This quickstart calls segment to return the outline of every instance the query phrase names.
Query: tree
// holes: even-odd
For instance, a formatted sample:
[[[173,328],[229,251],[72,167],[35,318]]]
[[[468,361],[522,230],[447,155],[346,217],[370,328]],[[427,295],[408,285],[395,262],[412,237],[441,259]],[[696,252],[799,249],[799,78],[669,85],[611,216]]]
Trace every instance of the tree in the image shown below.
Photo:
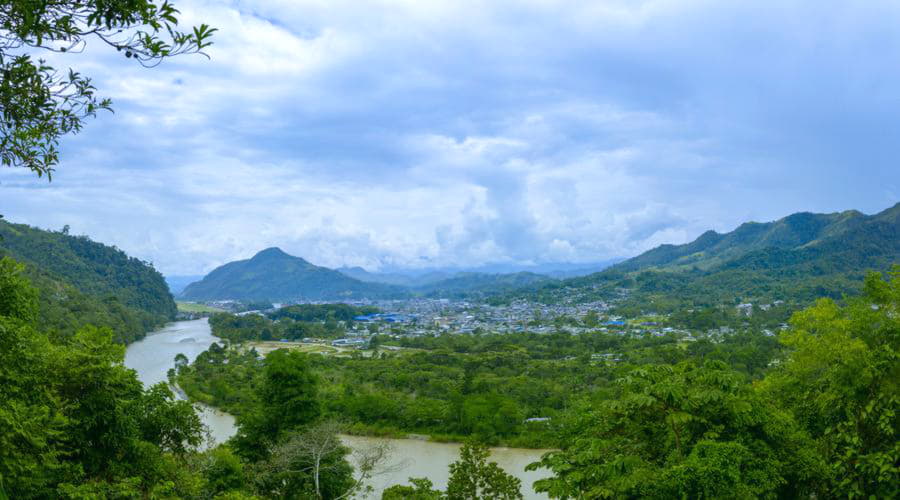
[[[63,467],[58,442],[62,439],[67,420],[60,412],[46,378],[50,366],[46,354],[53,347],[32,329],[37,309],[36,291],[22,275],[24,267],[6,257],[0,261],[0,499],[9,494],[13,498],[36,498],[43,494],[50,494],[57,475]]]
[[[261,391],[261,398],[266,411],[273,422],[273,427],[277,433],[284,430],[298,428],[315,420],[320,415],[320,407],[318,399],[318,378],[309,366],[307,355],[295,350],[279,349],[268,354],[266,358]]]
[[[80,53],[91,38],[102,43],[145,66],[155,66],[166,58],[182,54],[200,53],[211,44],[210,38],[215,29],[203,24],[186,33],[177,30],[177,10],[166,0],[135,0],[127,2],[110,2],[106,0],[65,0],[57,2],[46,0],[0,0],[0,163],[7,166],[28,168],[40,176],[47,174],[48,180],[58,160],[58,141],[61,136],[80,131],[86,118],[95,116],[98,111],[111,109],[111,101],[97,96],[90,79],[71,69],[65,72],[57,70],[42,59],[33,59],[32,54],[38,49],[61,53]]]
[[[540,462],[528,466],[530,470],[546,466],[556,476],[535,482],[535,488],[555,498],[610,498],[617,497],[674,498],[752,498],[778,496],[795,497],[809,494],[808,485],[821,475],[823,465],[808,438],[790,417],[754,392],[741,375],[730,370],[722,362],[707,362],[702,366],[685,361],[677,365],[648,365],[636,368],[619,380],[617,394],[597,404],[586,402],[564,426],[565,442],[561,451],[546,453]]]
[[[124,347],[113,342],[111,330],[87,326],[65,337],[65,342],[51,343],[47,335],[35,330],[36,294],[21,274],[22,268],[7,258],[0,261],[0,498],[5,493],[12,498],[193,497],[196,493],[196,482],[188,469],[176,465],[200,443],[201,423],[190,404],[175,400],[163,383],[145,391],[134,371],[123,367]]]
[[[408,480],[412,486],[404,485],[395,485],[385,489],[382,494],[382,500],[441,500],[443,497],[443,492],[434,489],[431,481],[426,478],[414,478],[410,477]]]
[[[189,365],[189,361],[187,357],[182,353],[178,353],[174,358],[174,365],[176,370],[179,371],[185,367]]]
[[[203,475],[206,481],[205,489],[209,496],[219,498],[222,493],[242,489],[245,485],[246,481],[243,462],[226,446],[220,446],[208,452],[206,456],[207,460],[203,468]]]
[[[37,298],[37,291],[24,275],[24,266],[7,257],[3,257],[0,261],[0,315],[20,321],[30,322],[35,321],[38,309]]]
[[[583,321],[586,326],[590,328],[596,328],[599,324],[599,317],[598,313],[594,310],[590,310],[584,315]]]
[[[866,278],[863,297],[849,300],[847,306],[841,307],[830,299],[821,299],[813,306],[794,315],[790,329],[781,336],[780,341],[792,350],[788,358],[764,380],[762,391],[792,411],[816,441],[830,467],[826,496],[854,498],[889,498],[897,495],[897,486],[900,480],[900,372],[900,266],[894,266],[888,282],[875,272]]]
[[[460,451],[460,459],[450,465],[450,476],[446,495],[449,500],[467,500],[490,499],[510,500],[523,498],[520,489],[521,481],[517,478],[508,474],[499,467],[496,462],[486,462],[490,452],[484,445],[472,443],[465,443]]]
[[[364,483],[374,475],[384,472],[381,468],[385,466],[393,448],[385,441],[354,450],[353,455],[356,466],[355,471],[346,458],[351,451],[341,443],[338,435],[343,429],[342,425],[333,421],[325,421],[303,431],[290,434],[271,451],[269,460],[261,465],[260,482],[263,486],[262,494],[304,498],[329,499],[339,499],[348,498],[361,490]]]
[[[201,443],[205,428],[199,416],[188,401],[176,399],[168,386],[161,382],[146,390],[140,402],[140,431],[143,439],[149,442],[155,443],[163,450],[182,456],[197,449]]]
[[[245,459],[256,461],[266,458],[273,442],[277,443],[285,432],[301,428],[315,421],[321,410],[318,398],[318,378],[310,368],[305,354],[293,350],[277,349],[266,356],[258,405],[237,419],[238,432],[234,439],[235,451]]]

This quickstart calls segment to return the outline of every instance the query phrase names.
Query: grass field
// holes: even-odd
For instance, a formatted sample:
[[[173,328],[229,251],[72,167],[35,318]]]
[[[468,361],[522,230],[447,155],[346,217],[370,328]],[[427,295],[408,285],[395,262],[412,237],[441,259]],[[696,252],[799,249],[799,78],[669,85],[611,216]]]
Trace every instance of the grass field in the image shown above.
[[[295,342],[261,341],[259,342],[248,342],[246,345],[247,348],[255,348],[260,354],[265,355],[272,351],[279,349],[294,349],[305,353],[332,354],[338,354],[343,350],[326,345],[320,344],[311,344]]]
[[[226,312],[222,309],[213,307],[202,304],[195,303],[191,302],[180,302],[176,302],[178,311],[182,312],[195,313],[209,313]]]

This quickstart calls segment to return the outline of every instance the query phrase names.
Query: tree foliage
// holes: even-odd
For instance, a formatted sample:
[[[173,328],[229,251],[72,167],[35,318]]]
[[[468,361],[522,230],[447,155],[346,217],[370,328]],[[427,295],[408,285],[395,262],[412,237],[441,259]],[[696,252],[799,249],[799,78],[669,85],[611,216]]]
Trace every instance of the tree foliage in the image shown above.
[[[790,327],[780,338],[788,353],[755,387],[720,362],[641,366],[619,380],[617,392],[600,401],[587,401],[574,410],[563,427],[563,449],[547,454],[531,468],[542,466],[554,471],[554,477],[536,482],[536,488],[555,498],[672,497],[705,498],[766,498],[801,497],[894,498],[900,494],[900,442],[897,438],[900,368],[897,355],[900,336],[900,267],[895,267],[888,281],[875,272],[866,278],[863,296],[849,299],[844,307],[827,298],[793,316]]]
[[[488,462],[489,450],[483,445],[475,443],[467,443],[461,447],[459,460],[450,465],[450,475],[446,495],[447,500],[472,500],[485,499],[514,500],[523,498],[520,491],[521,481],[517,478],[505,472],[494,462]]]
[[[633,497],[666,498],[678,497],[699,498],[752,498],[801,495],[808,479],[817,475],[820,464],[807,453],[809,444],[789,416],[754,394],[743,378],[720,362],[708,362],[702,365],[686,362],[675,365],[650,365],[636,369],[618,381],[618,388],[614,396],[596,405],[582,407],[567,430],[566,444],[562,451],[548,453],[539,464],[554,471],[556,477],[536,482],[536,488],[558,498],[577,498],[583,495],[593,498]]]
[[[522,499],[520,480],[501,469],[496,462],[488,462],[489,451],[483,444],[468,442],[461,447],[459,459],[449,465],[450,475],[446,492],[434,489],[431,481],[426,478],[409,478],[410,485],[394,485],[384,490],[381,500],[397,500],[401,499],[420,500],[513,500]]]
[[[0,487],[12,498],[48,498],[131,497],[166,491],[171,496],[189,496],[195,492],[188,471],[175,465],[195,451],[201,440],[202,428],[198,417],[187,402],[177,401],[164,384],[144,389],[134,373],[123,366],[124,347],[114,343],[110,329],[86,326],[68,335],[50,336],[37,330],[37,293],[23,276],[23,266],[5,258],[0,260]]]
[[[47,175],[49,179],[58,160],[58,143],[61,136],[80,131],[86,118],[95,116],[99,110],[111,110],[111,101],[98,96],[90,78],[72,69],[65,71],[53,67],[43,58],[34,59],[33,54],[41,50],[70,54],[82,52],[90,39],[109,46],[145,66],[155,66],[165,58],[187,53],[200,53],[212,43],[210,38],[215,29],[203,24],[185,32],[178,29],[178,10],[167,1],[137,0],[126,2],[111,2],[100,0],[54,2],[46,0],[3,0],[0,4],[0,163],[7,166],[28,168],[39,176]]]
[[[277,350],[269,354],[264,364],[258,398],[254,399],[247,411],[238,417],[238,433],[234,439],[235,450],[247,460],[256,461],[264,459],[269,455],[272,445],[281,441],[286,432],[299,429],[314,422],[320,416],[320,403],[318,397],[318,379],[311,370],[304,354],[295,351]]]
[[[789,358],[764,381],[763,391],[791,409],[816,441],[830,467],[827,490],[832,495],[850,498],[887,498],[898,495],[900,479],[900,343],[900,266],[895,266],[888,282],[875,273],[866,278],[863,296],[853,300],[844,308],[827,298],[792,318],[792,329],[781,338],[792,351]]]

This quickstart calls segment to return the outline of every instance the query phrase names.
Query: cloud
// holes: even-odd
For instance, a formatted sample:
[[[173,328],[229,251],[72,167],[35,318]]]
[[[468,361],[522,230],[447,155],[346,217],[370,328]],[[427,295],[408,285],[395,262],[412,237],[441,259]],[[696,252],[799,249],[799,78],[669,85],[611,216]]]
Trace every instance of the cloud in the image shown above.
[[[103,115],[63,143],[63,159],[51,185],[11,169],[0,169],[0,210],[8,219],[56,229],[68,223],[72,230],[118,246],[172,274],[195,274],[274,244],[323,266],[360,265],[369,268],[561,261],[590,262],[635,254],[659,244],[687,242],[707,229],[729,230],[746,220],[770,220],[796,211],[879,210],[895,203],[900,184],[896,160],[900,146],[892,133],[900,124],[900,38],[895,29],[900,7],[887,1],[816,8],[807,2],[726,3],[707,1],[435,1],[233,1],[191,0],[177,2],[186,24],[206,22],[219,28],[210,57],[180,57],[148,71],[95,43],[84,55],[47,55],[55,65],[71,65],[92,76],[100,92],[113,98],[117,113]]]

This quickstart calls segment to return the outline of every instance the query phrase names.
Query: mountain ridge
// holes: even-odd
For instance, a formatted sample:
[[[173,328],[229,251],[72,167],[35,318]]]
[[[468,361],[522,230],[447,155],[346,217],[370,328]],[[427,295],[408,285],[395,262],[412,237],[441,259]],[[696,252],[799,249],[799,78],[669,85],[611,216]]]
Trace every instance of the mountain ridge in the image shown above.
[[[609,294],[616,288],[635,290],[641,300],[649,300],[651,296],[668,301],[686,299],[695,303],[713,304],[717,301],[786,298],[808,301],[820,296],[839,298],[845,293],[857,293],[866,270],[887,271],[891,265],[900,263],[900,202],[880,212],[869,216],[853,210],[824,214],[800,212],[769,222],[745,222],[729,233],[705,232],[692,241],[681,245],[662,245],[598,273],[564,281],[562,288],[600,289]]]
[[[371,273],[361,268],[340,268],[335,270],[314,265],[300,257],[293,256],[276,247],[272,247],[257,252],[252,258],[229,262],[216,268],[200,280],[186,286],[178,297],[187,300],[271,300],[282,301],[305,300],[339,300],[423,297],[438,298],[465,298],[509,291],[521,287],[559,281],[555,278],[531,272],[499,273],[464,272],[448,273],[437,271],[423,273],[417,276]]]

